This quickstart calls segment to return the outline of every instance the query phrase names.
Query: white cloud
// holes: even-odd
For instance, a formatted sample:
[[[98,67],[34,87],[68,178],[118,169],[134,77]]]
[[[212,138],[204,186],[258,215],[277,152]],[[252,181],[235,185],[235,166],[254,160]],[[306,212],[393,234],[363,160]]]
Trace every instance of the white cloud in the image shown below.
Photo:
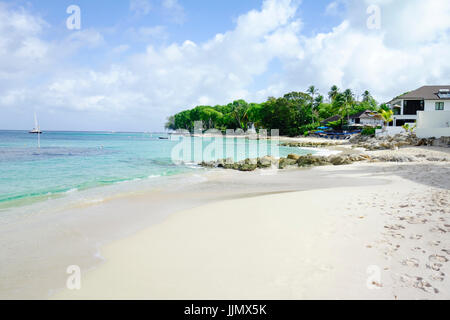
[[[130,0],[130,11],[136,15],[137,16],[144,16],[150,13],[152,6],[149,0]]]
[[[310,38],[302,37],[303,57],[286,62],[291,71],[286,80],[285,89],[292,83],[304,88],[309,82],[318,85],[324,91],[335,83],[342,88],[351,87],[360,93],[367,88],[381,101],[387,100],[398,94],[425,84],[448,84],[450,71],[450,62],[443,53],[450,51],[450,2],[445,0],[422,1],[418,0],[400,1],[369,1],[364,2],[353,0],[346,3],[348,10],[344,21],[327,34],[319,34]],[[368,30],[366,26],[366,7],[372,3],[379,4],[381,11],[381,30]],[[302,72],[302,78],[298,77],[298,72]]]
[[[149,27],[143,27],[135,28],[133,27],[128,29],[128,33],[130,37],[133,41],[142,42],[148,42],[155,39],[162,40],[164,40],[168,38],[168,33],[165,26],[159,25],[155,26]]]
[[[375,1],[343,0],[342,22],[329,32],[308,36],[302,35],[302,23],[296,15],[298,3],[288,0],[266,0],[261,8],[242,15],[237,19],[235,28],[219,34],[204,42],[197,42],[187,39],[183,42],[157,46],[147,45],[145,51],[135,54],[125,42],[111,51],[122,54],[120,61],[100,68],[89,66],[79,69],[68,66],[62,71],[57,68],[48,68],[48,61],[54,61],[52,52],[65,52],[62,47],[78,44],[76,50],[84,47],[104,44],[104,38],[93,30],[86,30],[56,43],[49,43],[42,40],[40,35],[46,26],[45,22],[23,11],[14,11],[0,5],[0,33],[12,36],[1,37],[0,43],[0,106],[37,105],[56,112],[70,112],[89,113],[90,117],[104,121],[109,118],[128,119],[127,127],[122,129],[161,129],[165,117],[178,111],[199,104],[211,104],[226,103],[234,99],[263,100],[271,95],[280,95],[293,90],[304,90],[313,83],[325,94],[333,83],[344,89],[349,87],[360,93],[367,88],[380,102],[405,91],[414,89],[424,84],[449,83],[450,61],[446,54],[450,49],[450,2],[443,0]],[[366,8],[371,2],[381,6],[382,21],[380,30],[368,30],[366,26]],[[135,34],[152,38],[163,35],[167,32],[162,26],[132,29]],[[45,69],[49,71],[36,82],[36,69]],[[273,60],[278,60],[280,66],[278,70],[269,69]],[[264,76],[264,86],[260,86],[256,80]],[[168,8],[177,2],[166,2]],[[18,81],[9,81],[15,76]],[[145,120],[147,127],[142,127]]]
[[[162,0],[162,7],[168,11],[172,21],[176,23],[181,24],[185,22],[186,16],[184,8],[179,4],[178,0]]]

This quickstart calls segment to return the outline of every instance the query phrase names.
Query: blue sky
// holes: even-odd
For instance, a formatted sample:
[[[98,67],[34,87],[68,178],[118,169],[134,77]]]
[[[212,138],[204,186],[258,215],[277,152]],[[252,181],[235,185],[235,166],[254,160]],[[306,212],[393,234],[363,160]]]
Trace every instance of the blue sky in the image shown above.
[[[213,0],[68,0],[15,0],[6,2],[0,1],[0,129],[30,129],[34,110],[38,113],[42,127],[48,130],[162,131],[165,118],[175,112],[201,104],[224,104],[236,99],[260,102],[273,95],[278,96],[293,90],[301,91],[314,83],[324,95],[333,83],[343,89],[352,88],[357,95],[368,88],[378,101],[384,101],[399,93],[427,84],[449,84],[450,62],[440,53],[449,51],[450,6],[447,0],[432,0],[425,2],[418,0],[259,0]],[[81,30],[66,29],[67,7],[74,4],[81,8]],[[370,29],[367,24],[369,5],[376,5],[381,13],[380,28]],[[411,24],[411,16],[421,16],[420,23]]]

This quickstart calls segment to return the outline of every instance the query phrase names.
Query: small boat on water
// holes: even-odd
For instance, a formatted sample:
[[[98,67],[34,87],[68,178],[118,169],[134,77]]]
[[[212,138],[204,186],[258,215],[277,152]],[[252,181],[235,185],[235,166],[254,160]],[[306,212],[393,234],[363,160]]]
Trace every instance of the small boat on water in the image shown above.
[[[169,137],[164,137],[160,136],[159,139],[162,140],[169,140]]]
[[[35,128],[34,126],[33,130],[29,131],[29,133],[34,134],[42,134],[42,130],[41,132],[37,119],[36,112],[34,115],[35,124]]]

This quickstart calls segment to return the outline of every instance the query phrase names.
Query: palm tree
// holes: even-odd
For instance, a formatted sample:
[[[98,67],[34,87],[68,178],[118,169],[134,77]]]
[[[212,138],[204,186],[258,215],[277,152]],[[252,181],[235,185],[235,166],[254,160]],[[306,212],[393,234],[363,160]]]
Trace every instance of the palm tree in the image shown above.
[[[314,100],[314,96],[318,93],[318,90],[314,87],[316,86],[312,85],[307,89],[307,93],[309,93],[311,97],[312,100]]]
[[[339,92],[339,88],[335,85],[333,85],[328,93],[328,96],[331,101],[332,103],[336,97],[337,96]]]
[[[311,99],[311,120],[313,124],[314,122],[314,117],[313,115],[314,111],[314,107],[315,95],[318,94],[318,90],[316,89],[314,85],[312,85],[307,89],[307,93],[310,95]]]
[[[314,101],[313,108],[313,113],[316,117],[317,121],[319,120],[319,111],[318,109],[320,105],[324,102],[324,97],[322,95],[318,95],[315,99]]]
[[[341,115],[341,128],[343,125],[343,121],[345,114],[346,106],[346,102],[345,97],[343,93],[338,93],[334,98],[332,104],[333,109],[338,113]]]
[[[391,110],[386,110],[382,109],[381,108],[380,113],[385,123],[385,127],[384,129],[385,131],[389,123],[393,121],[393,111]]]
[[[350,109],[352,108],[355,101],[353,91],[352,93],[351,89],[346,89],[343,94],[345,100],[345,104],[347,116],[347,120],[349,123],[349,114],[350,112],[349,107]]]
[[[365,102],[369,102],[372,97],[369,91],[367,90],[365,90],[362,96],[363,96],[363,97],[362,101]]]

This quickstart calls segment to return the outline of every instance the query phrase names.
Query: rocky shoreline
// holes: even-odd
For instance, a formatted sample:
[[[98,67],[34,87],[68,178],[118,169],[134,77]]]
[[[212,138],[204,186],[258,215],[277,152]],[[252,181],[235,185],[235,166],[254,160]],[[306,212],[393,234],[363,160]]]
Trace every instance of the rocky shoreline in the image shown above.
[[[235,162],[231,158],[199,163],[199,165],[206,168],[220,168],[241,171],[253,171],[257,169],[265,169],[270,168],[283,169],[295,167],[308,167],[334,165],[334,166],[347,165],[357,162],[421,162],[425,161],[436,162],[446,162],[450,161],[449,157],[443,157],[431,156],[421,153],[412,155],[399,153],[379,154],[368,154],[364,151],[394,150],[398,150],[403,147],[422,146],[435,146],[450,147],[450,137],[445,137],[438,139],[419,139],[413,134],[404,133],[386,137],[374,137],[356,136],[351,139],[347,145],[350,149],[342,151],[339,155],[321,156],[311,154],[303,155],[291,154],[286,157],[276,158],[269,156],[259,158],[247,159],[241,161]],[[343,144],[330,142],[316,141],[308,141],[304,142],[282,142],[280,146],[299,147],[313,147],[318,148],[343,146]],[[362,149],[364,150],[358,151],[354,149]]]

